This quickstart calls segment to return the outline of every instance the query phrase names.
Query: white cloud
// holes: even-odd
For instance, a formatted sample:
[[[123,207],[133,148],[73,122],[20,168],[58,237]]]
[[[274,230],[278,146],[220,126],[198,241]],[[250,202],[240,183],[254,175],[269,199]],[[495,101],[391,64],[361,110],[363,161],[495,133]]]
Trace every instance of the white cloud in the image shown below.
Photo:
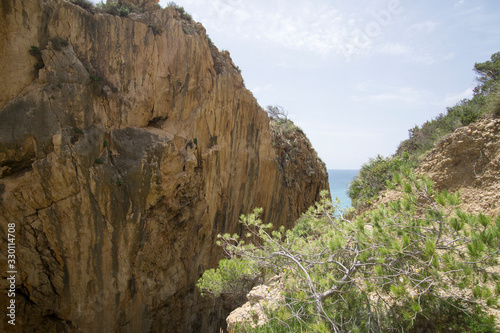
[[[384,135],[384,133],[379,131],[377,132],[373,131],[351,130],[344,131],[340,130],[336,130],[320,131],[314,130],[314,135],[329,138],[338,138],[342,139],[349,138],[358,138],[356,139],[369,137],[373,138],[374,137],[379,137]],[[304,126],[299,123],[299,126],[306,127]]]
[[[449,52],[443,55],[438,54],[435,50],[432,52],[425,49],[418,49],[418,50],[411,46],[400,43],[393,43],[387,42],[379,45],[375,48],[375,52],[379,54],[393,56],[397,56],[403,58],[401,59],[407,63],[414,64],[430,65],[455,58],[456,53],[452,52]]]
[[[380,53],[384,54],[393,55],[407,55],[411,53],[411,48],[406,45],[400,44],[402,43],[384,43],[379,46],[377,51]]]
[[[370,81],[365,81],[353,86],[359,91],[352,99],[357,102],[364,102],[381,104],[385,103],[398,104],[403,104],[409,106],[421,105],[425,104],[432,105],[442,108],[453,106],[461,100],[467,98],[471,98],[473,94],[473,88],[471,87],[459,92],[446,94],[444,98],[433,93],[427,90],[421,90],[410,87],[378,86]]]
[[[442,107],[449,107],[454,105],[463,99],[470,98],[473,96],[473,89],[474,88],[470,87],[463,91],[458,93],[447,94],[446,96],[441,103],[440,103]]]
[[[353,85],[353,88],[358,91],[361,92],[366,92],[373,88],[373,81],[371,80],[365,80],[367,81],[358,82]]]
[[[239,0],[216,0],[212,1],[192,0],[184,0],[183,4],[188,12],[190,8],[197,8],[192,13],[194,19],[203,23],[208,32],[223,38],[245,40],[249,42],[269,43],[283,49],[307,51],[323,56],[342,55],[348,61],[357,56],[370,56],[377,53],[403,57],[406,62],[428,65],[438,61],[429,53],[417,52],[411,47],[399,41],[387,44],[386,39],[390,37],[401,23],[395,14],[383,22],[368,13],[386,11],[382,2],[370,3],[370,7],[355,11],[356,6],[346,4],[341,1],[269,1],[257,0],[250,2]],[[438,24],[430,19],[412,25],[406,30],[414,33],[432,33]],[[161,0],[162,5],[166,5],[166,0]]]
[[[342,55],[348,59],[360,55],[370,55],[376,50],[376,46],[394,27],[396,16],[392,16],[381,24],[373,15],[366,14],[372,12],[387,11],[382,3],[370,3],[370,7],[355,11],[356,6],[349,5],[341,1],[259,1],[245,2],[241,0],[216,0],[212,1],[190,0],[184,0],[183,4],[187,9],[196,8],[196,12],[192,13],[195,20],[202,22],[207,29],[207,32],[225,36],[229,38],[238,38],[244,40],[265,42],[288,49],[312,52],[323,56]],[[421,29],[431,29],[433,24],[429,21],[422,23]],[[166,0],[160,0],[163,6]]]
[[[435,56],[434,56],[428,53],[424,52],[420,53],[415,53],[410,55],[407,59],[410,63],[422,64],[427,65],[431,65],[439,61],[437,60]]]
[[[293,49],[301,49],[325,55],[340,52],[340,47],[344,42],[347,33],[344,27],[348,25],[346,18],[329,4],[318,8],[318,4],[308,2],[292,3],[279,1],[263,3],[255,2],[245,2],[237,0],[219,0],[207,2],[199,0],[186,0],[182,3],[187,7],[197,7],[197,15],[193,13],[194,19],[203,23],[209,33],[213,31],[235,38],[260,40]]]
[[[429,21],[423,21],[425,22],[421,22],[411,25],[407,30],[412,33],[417,33],[424,32],[429,33],[433,32],[438,24],[437,22]]]
[[[273,87],[273,85],[272,84],[268,84],[263,87],[261,86],[257,86],[251,89],[251,90],[253,93],[257,93],[261,91],[268,91],[272,89]]]
[[[372,87],[371,91],[376,90],[382,90],[382,92],[377,93],[373,92],[370,94],[363,95],[359,94],[352,98],[356,101],[360,101],[374,103],[392,103],[396,102],[406,104],[414,105],[423,103],[428,93],[427,91],[420,91],[410,87]],[[368,88],[364,87],[364,90],[366,93]]]
[[[442,58],[444,59],[442,60],[448,60],[452,59],[456,57],[456,53],[454,52],[450,52]]]
[[[379,45],[375,50],[376,53],[384,55],[395,56],[401,57],[404,61],[408,63],[417,64],[430,65],[436,63],[439,59],[424,50],[416,50],[412,47],[401,43],[392,43],[384,43]]]

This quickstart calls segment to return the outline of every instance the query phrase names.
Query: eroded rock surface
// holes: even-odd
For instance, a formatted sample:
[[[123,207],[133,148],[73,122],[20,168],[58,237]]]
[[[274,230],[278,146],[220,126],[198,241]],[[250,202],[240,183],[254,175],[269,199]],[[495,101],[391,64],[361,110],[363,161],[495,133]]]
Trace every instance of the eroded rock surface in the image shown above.
[[[238,325],[255,327],[263,325],[267,323],[269,319],[265,312],[277,309],[284,304],[285,298],[283,294],[284,286],[283,276],[275,276],[264,284],[254,287],[247,295],[248,301],[230,313],[230,315],[226,318],[229,333],[235,333]]]
[[[215,265],[221,254],[214,242],[218,233],[239,231],[238,216],[257,207],[264,207],[264,221],[290,226],[301,213],[318,198],[319,190],[328,188],[326,168],[302,136],[294,160],[280,165],[280,151],[273,148],[268,116],[244,86],[242,78],[227,52],[220,52],[208,41],[204,28],[171,8],[146,11],[122,17],[88,11],[65,0],[5,0],[0,5],[0,182],[0,229],[2,244],[6,243],[7,223],[16,223],[16,330],[28,332],[215,332],[224,322],[229,310],[201,298],[194,285],[204,270]],[[1,252],[2,277],[0,311],[6,311],[6,251]],[[0,331],[7,330],[6,321],[0,321]]]
[[[496,215],[500,215],[500,119],[494,119],[486,118],[468,126],[459,128],[453,133],[439,142],[419,168],[418,171],[428,174],[436,183],[438,188],[453,191],[460,191],[462,202],[462,207],[468,211]]]

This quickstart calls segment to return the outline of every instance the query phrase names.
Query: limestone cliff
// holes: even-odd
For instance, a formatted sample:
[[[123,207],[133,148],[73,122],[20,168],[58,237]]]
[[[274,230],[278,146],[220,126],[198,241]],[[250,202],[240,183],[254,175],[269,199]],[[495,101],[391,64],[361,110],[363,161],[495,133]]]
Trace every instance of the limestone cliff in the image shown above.
[[[215,243],[217,233],[238,231],[237,217],[257,207],[264,207],[264,219],[277,225],[290,225],[318,196],[319,190],[328,188],[326,169],[306,140],[300,137],[295,159],[280,164],[280,151],[274,149],[268,117],[244,85],[242,77],[227,52],[220,52],[208,41],[204,28],[172,8],[152,10],[123,17],[90,12],[65,0],[2,0],[0,10],[0,216],[2,284],[0,308],[5,312],[7,302],[5,282],[7,223],[15,223],[16,249],[16,330],[28,332],[215,332],[224,321],[229,310],[201,298],[194,285],[204,270],[215,265],[221,254]],[[2,319],[0,331],[11,329]]]

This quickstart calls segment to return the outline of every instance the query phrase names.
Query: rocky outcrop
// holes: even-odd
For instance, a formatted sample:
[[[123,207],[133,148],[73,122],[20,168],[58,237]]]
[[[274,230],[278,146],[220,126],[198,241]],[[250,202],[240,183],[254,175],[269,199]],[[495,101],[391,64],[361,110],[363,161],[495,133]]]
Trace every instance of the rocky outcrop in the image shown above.
[[[500,216],[500,119],[486,118],[469,125],[459,128],[436,143],[435,147],[431,150],[417,169],[415,173],[428,175],[433,181],[438,189],[453,192],[459,191],[461,200],[460,208],[470,213],[480,213],[496,216]],[[400,191],[386,190],[381,194],[379,202],[384,203],[399,199],[401,195]]]
[[[494,119],[486,118],[468,126],[459,128],[453,133],[440,141],[417,170],[419,172],[428,174],[435,183],[438,188],[461,192],[462,206],[465,210],[472,212],[482,212],[486,214],[500,215],[500,119]]]
[[[326,168],[303,137],[294,160],[280,166],[280,152],[273,148],[268,116],[244,86],[242,77],[227,52],[220,52],[209,42],[203,27],[173,8],[130,14],[126,17],[90,12],[65,0],[6,0],[0,5],[0,80],[3,84],[0,93],[0,231],[5,249],[8,223],[15,223],[16,255],[16,329],[20,331],[59,332],[202,332],[216,331],[230,311],[201,297],[194,285],[205,269],[215,266],[221,254],[215,243],[217,233],[239,232],[238,217],[256,207],[264,207],[263,220],[289,227],[301,213],[318,198],[319,190],[328,188]],[[1,251],[0,260],[2,270],[1,309],[6,310],[6,251]],[[6,321],[0,321],[0,331],[7,330]]]
[[[247,325],[253,327],[261,326],[268,322],[269,318],[266,314],[267,311],[275,310],[284,304],[285,298],[283,294],[284,286],[283,276],[275,276],[264,284],[254,287],[247,295],[247,302],[233,311],[231,313],[226,319],[229,333],[235,333],[238,325]]]

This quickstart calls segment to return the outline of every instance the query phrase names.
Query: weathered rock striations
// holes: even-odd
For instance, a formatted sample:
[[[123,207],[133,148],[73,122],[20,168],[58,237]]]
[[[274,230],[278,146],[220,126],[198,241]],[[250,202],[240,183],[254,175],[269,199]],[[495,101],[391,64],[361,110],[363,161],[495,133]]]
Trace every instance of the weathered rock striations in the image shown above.
[[[318,196],[320,190],[328,188],[326,169],[305,139],[300,137],[295,160],[280,164],[280,152],[273,148],[268,116],[244,86],[242,78],[227,52],[219,52],[208,40],[203,27],[170,8],[131,14],[125,17],[89,12],[65,0],[4,0],[0,7],[0,201],[0,231],[4,250],[7,237],[7,223],[15,223],[16,251],[16,331],[40,332],[215,332],[224,322],[229,310],[201,298],[194,285],[204,270],[215,265],[221,254],[215,243],[217,233],[239,231],[238,216],[257,207],[264,207],[264,220],[279,225],[290,225]],[[6,312],[6,252],[2,250],[0,260],[2,270],[1,311]],[[3,319],[0,323],[0,332],[11,328]]]

